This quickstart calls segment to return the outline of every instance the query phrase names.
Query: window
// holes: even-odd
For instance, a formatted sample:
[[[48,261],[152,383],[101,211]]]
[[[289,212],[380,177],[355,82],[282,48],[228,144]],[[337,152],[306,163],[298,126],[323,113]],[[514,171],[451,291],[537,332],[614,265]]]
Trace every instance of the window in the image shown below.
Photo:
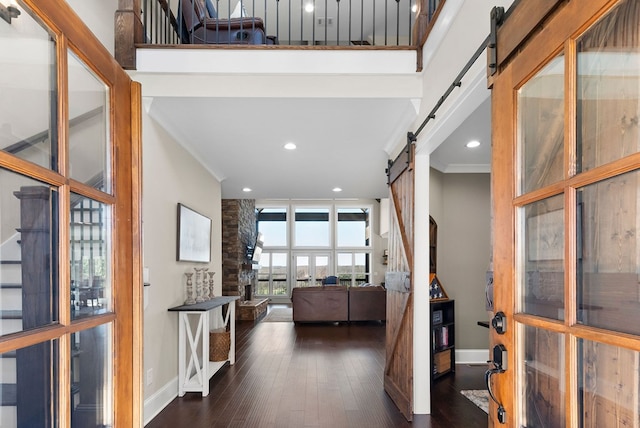
[[[288,245],[287,234],[287,207],[281,207],[277,208],[256,208],[257,231],[263,234],[263,247],[284,247]]]
[[[340,285],[354,286],[369,282],[370,274],[370,254],[362,252],[339,252],[337,255],[337,275],[339,279]]]
[[[295,208],[295,242],[294,246],[299,247],[328,247],[330,244],[330,235],[329,208]]]
[[[256,295],[263,296],[284,296],[288,295],[287,279],[288,279],[287,253],[277,253],[263,252],[260,260],[258,274],[258,282]]]
[[[361,247],[370,245],[370,241],[369,230],[370,220],[369,216],[370,212],[370,208],[337,208],[337,247]]]

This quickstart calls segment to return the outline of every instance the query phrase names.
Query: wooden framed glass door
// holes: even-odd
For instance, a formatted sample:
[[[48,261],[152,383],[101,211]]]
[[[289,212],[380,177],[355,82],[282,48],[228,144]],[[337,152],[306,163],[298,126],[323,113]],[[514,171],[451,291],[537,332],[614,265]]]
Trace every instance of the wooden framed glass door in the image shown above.
[[[3,56],[0,71],[0,263],[0,340],[2,397],[0,423],[2,427],[104,427],[141,425],[141,335],[140,146],[140,91],[64,0],[25,0],[14,6],[15,16],[10,21],[0,20],[0,43]]]
[[[640,5],[634,0],[609,1],[597,0],[586,2],[559,2],[544,15],[543,30],[521,38],[522,43],[498,60],[498,73],[493,79],[492,108],[493,112],[494,312],[504,312],[507,330],[501,334],[492,328],[493,365],[487,379],[495,399],[490,408],[490,426],[545,427],[549,426],[586,427],[623,426],[640,427],[640,241],[638,234],[640,222],[640,61]],[[502,42],[517,32],[511,24],[529,13],[527,6],[515,8],[502,26]]]

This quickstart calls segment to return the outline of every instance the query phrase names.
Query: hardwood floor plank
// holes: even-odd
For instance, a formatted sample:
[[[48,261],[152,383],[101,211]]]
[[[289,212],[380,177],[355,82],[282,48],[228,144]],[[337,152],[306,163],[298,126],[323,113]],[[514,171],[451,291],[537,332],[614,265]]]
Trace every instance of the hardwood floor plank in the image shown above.
[[[484,389],[483,376],[486,367],[457,365],[455,375],[442,377],[432,385],[432,415],[415,415],[413,423],[407,422],[383,389],[383,373],[385,361],[385,323],[297,324],[289,322],[238,322],[236,332],[236,365],[223,367],[210,381],[210,394],[207,398],[193,392],[175,399],[156,417],[148,424],[147,428],[179,427],[196,428],[212,427],[301,428],[311,427],[328,428],[486,428],[488,424],[487,415],[459,393],[463,389]]]

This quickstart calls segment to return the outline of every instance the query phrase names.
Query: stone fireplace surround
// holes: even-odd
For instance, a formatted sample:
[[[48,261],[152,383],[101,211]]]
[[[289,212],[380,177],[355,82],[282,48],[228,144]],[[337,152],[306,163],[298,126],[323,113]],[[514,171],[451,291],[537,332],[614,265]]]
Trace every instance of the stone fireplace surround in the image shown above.
[[[240,296],[240,301],[247,300],[247,291],[251,290],[250,295],[252,295],[257,283],[256,271],[252,269],[251,261],[247,257],[247,247],[255,245],[256,233],[255,199],[222,199],[221,203],[222,219],[222,294],[226,296]]]

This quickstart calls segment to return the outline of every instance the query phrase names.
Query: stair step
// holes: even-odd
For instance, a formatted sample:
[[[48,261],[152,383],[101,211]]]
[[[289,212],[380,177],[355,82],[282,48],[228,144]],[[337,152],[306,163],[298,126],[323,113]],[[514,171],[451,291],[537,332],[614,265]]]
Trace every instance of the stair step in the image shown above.
[[[22,284],[20,283],[0,283],[0,289],[18,289],[22,288]]]
[[[0,386],[0,406],[17,406],[17,384],[10,384],[2,383]]]
[[[16,350],[11,350],[13,351],[8,351],[4,353],[0,354],[0,358],[16,358],[17,354]]]
[[[21,260],[0,260],[0,265],[17,265],[21,264]]]

